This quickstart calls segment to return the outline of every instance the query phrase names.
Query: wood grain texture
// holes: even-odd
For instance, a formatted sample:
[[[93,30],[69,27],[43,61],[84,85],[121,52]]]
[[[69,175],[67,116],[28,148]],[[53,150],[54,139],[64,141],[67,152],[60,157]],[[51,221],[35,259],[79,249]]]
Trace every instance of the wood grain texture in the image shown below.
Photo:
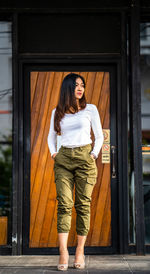
[[[61,84],[63,79],[69,72],[31,72],[30,76],[31,82],[30,90],[31,94],[31,158],[30,181],[30,236],[29,247],[54,247],[58,246],[58,239],[56,226],[57,222],[57,207],[56,192],[54,180],[54,174],[53,167],[54,163],[50,155],[47,142],[47,138],[49,130],[52,109],[56,107],[58,101]],[[98,174],[97,182],[92,193],[91,214],[91,227],[86,242],[86,246],[111,246],[111,198],[110,175],[110,164],[101,164],[101,152],[97,160]],[[110,129],[110,97],[109,72],[76,72],[84,77],[86,82],[85,95],[88,103],[91,103],[96,105],[99,111],[103,129]],[[68,246],[75,246],[77,241],[76,232],[76,213],[73,207],[72,216],[71,229],[69,235]],[[92,139],[95,139],[92,131]]]
[[[7,238],[8,224],[8,217],[6,216],[0,216],[0,245],[6,245],[7,243]]]

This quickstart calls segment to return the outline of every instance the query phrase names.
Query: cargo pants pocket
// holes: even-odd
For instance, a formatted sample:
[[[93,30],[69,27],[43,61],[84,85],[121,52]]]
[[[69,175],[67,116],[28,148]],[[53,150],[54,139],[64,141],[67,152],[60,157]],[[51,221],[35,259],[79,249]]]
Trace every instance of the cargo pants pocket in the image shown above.
[[[93,190],[94,187],[96,183],[96,177],[87,177],[86,180],[83,191],[84,198],[85,197],[90,201],[91,201],[91,197]]]

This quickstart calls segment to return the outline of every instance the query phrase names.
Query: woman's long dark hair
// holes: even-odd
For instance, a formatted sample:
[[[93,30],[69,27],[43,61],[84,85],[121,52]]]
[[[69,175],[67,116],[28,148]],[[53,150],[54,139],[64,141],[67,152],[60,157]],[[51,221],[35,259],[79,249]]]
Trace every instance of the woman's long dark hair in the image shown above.
[[[75,96],[76,79],[79,78],[83,81],[84,87],[85,89],[85,81],[83,77],[81,75],[73,73],[69,73],[63,80],[60,91],[60,95],[57,107],[56,108],[54,119],[54,128],[58,135],[61,135],[60,121],[64,116],[66,112],[73,113],[74,113],[78,112],[78,108]],[[84,93],[81,99],[79,99],[79,105],[81,109],[84,109],[86,106],[86,101]]]

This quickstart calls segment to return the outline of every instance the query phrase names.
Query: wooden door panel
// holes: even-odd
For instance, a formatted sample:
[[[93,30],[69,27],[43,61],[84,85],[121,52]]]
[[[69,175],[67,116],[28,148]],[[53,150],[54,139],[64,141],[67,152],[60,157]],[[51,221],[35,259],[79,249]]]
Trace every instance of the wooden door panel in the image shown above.
[[[31,105],[31,143],[30,150],[31,154],[30,175],[30,232],[29,247],[54,247],[58,246],[58,242],[56,225],[57,221],[57,207],[56,192],[55,188],[53,167],[54,163],[50,156],[47,141],[48,134],[52,109],[57,105],[61,84],[63,79],[69,72],[30,72]],[[91,227],[86,242],[86,246],[111,246],[111,199],[110,176],[110,164],[102,164],[101,152],[97,160],[98,174],[97,182],[92,195],[91,212]],[[110,95],[109,72],[77,72],[85,78],[86,83],[85,96],[86,94],[87,103],[92,103],[96,105],[99,111],[103,129],[110,129]],[[76,215],[75,210],[73,207],[72,216],[71,230],[69,234],[68,246],[76,246]],[[93,132],[92,134],[92,139],[94,139]]]

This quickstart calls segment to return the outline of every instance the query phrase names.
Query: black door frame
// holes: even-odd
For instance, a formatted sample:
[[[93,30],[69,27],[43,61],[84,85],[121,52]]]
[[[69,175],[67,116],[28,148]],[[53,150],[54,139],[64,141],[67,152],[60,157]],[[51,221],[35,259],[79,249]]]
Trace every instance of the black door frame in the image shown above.
[[[122,20],[122,44],[121,53],[117,54],[104,54],[106,55],[92,53],[95,58],[95,63],[97,58],[103,63],[114,63],[117,67],[117,102],[119,106],[117,109],[117,116],[119,119],[117,126],[118,142],[120,149],[118,156],[118,160],[119,164],[118,169],[118,180],[122,182],[119,186],[119,208],[122,203],[122,207],[119,210],[119,250],[121,254],[128,253],[144,253],[143,228],[142,229],[142,237],[139,232],[137,237],[138,245],[129,245],[128,236],[128,214],[127,203],[128,197],[127,192],[128,190],[126,186],[128,178],[127,177],[127,94],[127,84],[126,55],[126,39],[125,30],[127,17],[132,18],[131,24],[134,24],[132,31],[131,43],[133,47],[139,44],[139,22],[140,24],[139,14],[143,15],[144,18],[149,17],[150,11],[150,6],[146,2],[142,4],[139,0],[133,0],[129,6],[121,7],[106,7],[105,5],[98,9],[95,9],[95,12],[116,12],[120,12]],[[22,195],[23,188],[22,184],[23,180],[22,178],[23,152],[23,118],[21,109],[23,102],[22,92],[23,88],[23,77],[22,75],[23,65],[28,63],[33,64],[50,62],[50,59],[55,58],[56,63],[58,56],[54,56],[52,57],[46,53],[38,54],[30,53],[20,54],[18,50],[18,14],[21,12],[27,12],[26,9],[7,7],[1,9],[0,16],[2,20],[9,20],[13,21],[13,91],[13,117],[13,147],[14,151],[13,160],[13,174],[12,220],[12,245],[0,247],[0,253],[4,255],[6,254],[21,255],[22,251]],[[133,92],[136,88],[138,77],[137,73],[139,68],[133,59],[131,70],[135,72]],[[67,12],[64,10],[51,9],[42,9],[41,13]],[[132,111],[136,117],[139,106],[139,102],[133,101]],[[137,210],[137,219],[138,231],[140,232],[138,219],[143,220],[143,213],[139,210]],[[136,46],[133,50],[134,57],[139,58],[139,53]],[[28,13],[35,12],[39,13],[39,10],[35,9],[29,9]],[[138,189],[139,196],[137,197],[141,204],[142,195]],[[136,127],[139,121],[133,120],[133,126]],[[150,253],[150,248],[148,244],[146,247],[146,252]],[[136,171],[138,170],[138,166],[141,162],[141,155],[139,162],[136,166]],[[135,142],[137,143],[136,139],[139,138],[139,134],[135,134]],[[63,60],[64,56],[61,55],[58,57]],[[65,56],[65,60],[73,57]],[[137,101],[140,93],[138,90]],[[137,183],[136,187],[138,187],[138,181],[135,177]],[[90,60],[89,53],[87,55]],[[137,116],[141,116],[139,112]],[[80,56],[76,55],[77,59]]]
[[[21,117],[23,117],[22,123],[23,135],[22,144],[23,166],[24,170],[22,170],[21,174],[24,174],[24,179],[22,176],[22,186],[20,190],[24,198],[21,203],[23,207],[22,224],[23,222],[22,233],[22,242],[23,254],[58,254],[58,248],[29,248],[29,227],[30,205],[28,197],[30,196],[30,152],[29,154],[30,148],[30,98],[30,71],[74,71],[106,71],[110,72],[110,87],[111,93],[110,97],[112,102],[110,107],[112,115],[111,118],[111,129],[113,124],[114,131],[115,137],[111,136],[111,145],[118,147],[117,141],[118,137],[118,124],[120,117],[115,117],[118,113],[118,106],[117,106],[120,94],[118,90],[119,80],[120,63],[117,59],[117,62],[111,62],[107,60],[100,60],[101,58],[96,59],[94,58],[78,58],[80,59],[74,58],[71,60],[66,62],[66,59],[48,60],[50,61],[45,62],[45,60],[38,62],[33,62],[30,64],[27,62],[21,61],[20,68],[19,70],[23,76],[18,78],[23,80],[21,89],[23,94],[21,102],[22,106],[20,110],[22,109],[22,113]],[[112,189],[111,189],[112,213],[112,247],[85,247],[85,254],[115,254],[120,252],[119,243],[121,237],[118,237],[120,229],[119,224],[121,218],[123,217],[118,214],[121,214],[118,209],[122,208],[122,199],[119,200],[120,196],[119,193],[124,193],[121,189],[121,184],[123,188],[120,176],[120,179],[117,175],[117,179],[112,179],[111,183]],[[121,156],[119,157],[120,150],[118,148],[117,151],[116,159],[117,172],[119,169],[119,165],[121,165],[117,161]],[[75,250],[75,247],[70,247],[70,254],[74,254]],[[25,121],[29,121],[26,124]],[[119,206],[119,201],[121,203]],[[118,105],[121,107],[121,104]],[[116,173],[120,174],[120,172]],[[112,165],[111,168],[112,171]]]

